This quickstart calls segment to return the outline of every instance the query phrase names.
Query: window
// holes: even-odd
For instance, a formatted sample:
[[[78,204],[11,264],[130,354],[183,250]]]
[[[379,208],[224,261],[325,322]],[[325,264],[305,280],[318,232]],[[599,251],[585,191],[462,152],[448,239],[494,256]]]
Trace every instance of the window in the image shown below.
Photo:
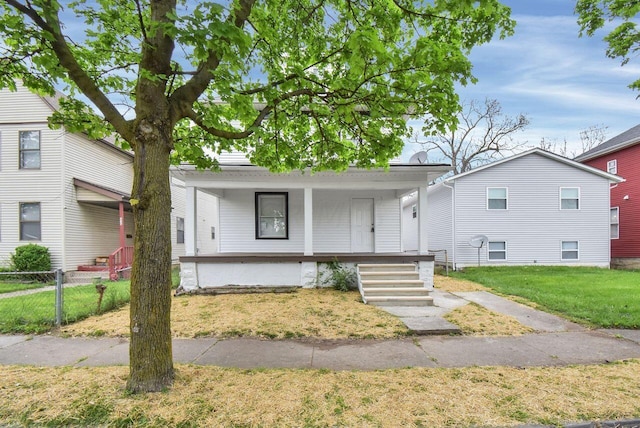
[[[27,241],[37,241],[41,240],[41,218],[40,203],[20,203],[20,240]]]
[[[619,207],[615,207],[610,209],[610,238],[613,239],[619,239]]]
[[[614,159],[607,162],[607,172],[611,174],[617,174],[617,161],[618,160]]]
[[[417,204],[413,204],[412,207],[412,218],[417,218]]]
[[[487,188],[487,209],[494,210],[507,210],[507,188]]]
[[[40,131],[19,131],[19,144],[20,148],[19,157],[19,169],[39,169],[41,164],[40,143]]]
[[[255,193],[256,225],[256,239],[288,239],[288,193]]]
[[[579,209],[580,192],[579,188],[560,188],[560,210],[575,210]]]
[[[488,242],[488,260],[507,260],[506,247],[506,241],[496,241],[494,242]]]
[[[176,219],[176,232],[177,238],[176,242],[179,244],[184,244],[184,218],[178,217]]]
[[[561,246],[562,252],[561,256],[562,260],[578,260],[579,256],[579,246],[578,241],[562,241]]]
[[[211,239],[214,240],[215,240],[215,227],[211,227]]]

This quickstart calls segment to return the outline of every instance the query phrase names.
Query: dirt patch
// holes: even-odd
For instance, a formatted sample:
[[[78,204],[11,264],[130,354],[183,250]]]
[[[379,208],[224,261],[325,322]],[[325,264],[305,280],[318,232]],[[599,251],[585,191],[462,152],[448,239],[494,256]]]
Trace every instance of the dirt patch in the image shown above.
[[[267,338],[286,338],[309,337],[328,339],[363,338],[392,338],[407,335],[409,331],[399,319],[376,307],[362,303],[358,292],[341,292],[331,289],[303,289],[294,293],[278,294],[258,294],[202,295],[174,297],[172,301],[171,324],[173,336],[186,338],[251,336]],[[92,317],[61,329],[62,334],[77,336],[129,336],[129,305],[116,311],[99,316]]]
[[[460,292],[483,291],[490,291],[490,289],[479,284],[469,281],[461,279],[439,275],[434,275],[434,286],[439,289],[449,292]]]
[[[460,327],[462,334],[466,335],[481,336],[516,336],[534,332],[533,329],[522,324],[512,317],[494,312],[474,303],[470,303],[452,311],[444,316],[444,319]]]
[[[128,396],[123,389],[128,372],[127,367],[75,368],[42,368],[6,366],[0,379],[0,422],[10,425],[67,426],[244,426],[248,427],[267,426],[289,427],[312,426],[412,426],[416,427],[509,426],[524,424],[556,425],[574,421],[624,419],[640,416],[637,392],[640,388],[640,361],[629,361],[615,364],[557,368],[529,368],[477,367],[454,369],[407,369],[376,371],[278,370],[244,370],[202,366],[178,365],[175,385],[166,392]]]

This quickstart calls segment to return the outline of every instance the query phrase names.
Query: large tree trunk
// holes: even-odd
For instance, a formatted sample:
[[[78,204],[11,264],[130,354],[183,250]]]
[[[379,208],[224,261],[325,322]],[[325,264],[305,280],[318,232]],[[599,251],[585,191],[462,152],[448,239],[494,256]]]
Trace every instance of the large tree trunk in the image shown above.
[[[132,203],[135,228],[134,244],[135,248],[131,282],[130,332],[130,375],[126,388],[132,392],[154,392],[163,390],[172,384],[174,374],[170,322],[171,294],[171,194],[169,178],[169,162],[171,131],[154,121],[140,121],[137,126],[136,135]]]

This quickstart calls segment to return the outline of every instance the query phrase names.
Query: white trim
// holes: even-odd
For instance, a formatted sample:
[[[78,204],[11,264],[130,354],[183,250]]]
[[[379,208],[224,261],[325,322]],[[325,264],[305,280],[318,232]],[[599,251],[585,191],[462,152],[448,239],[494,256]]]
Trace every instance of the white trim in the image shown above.
[[[559,210],[564,211],[580,211],[582,207],[581,200],[581,188],[577,186],[562,186],[560,187],[559,188]],[[562,205],[562,201],[565,200],[575,200],[572,198],[563,198],[562,195],[562,191],[565,189],[577,189],[578,193],[577,199],[578,205],[577,209],[571,208],[563,208]]]
[[[495,211],[507,211],[509,207],[508,196],[509,192],[508,191],[508,187],[486,187],[486,210]],[[490,198],[489,197],[489,191],[493,189],[504,189],[505,191],[505,195],[504,199],[505,201],[505,208],[490,208],[489,205]],[[494,200],[503,200],[500,198],[491,198]]]
[[[508,259],[508,246],[507,241],[503,241],[497,240],[495,241],[489,241],[487,244],[487,248],[486,255],[487,261],[494,262],[500,262],[507,261]],[[493,243],[503,243],[504,245],[504,250],[491,250],[489,246]],[[490,254],[493,253],[501,253],[504,252],[504,259],[496,259],[490,258]]]
[[[608,161],[607,162],[607,172],[611,174],[617,174],[617,159],[612,159]]]
[[[620,237],[620,211],[619,206],[615,206],[617,207],[610,207],[610,239],[612,240],[621,238]],[[611,211],[615,209],[616,211],[616,216],[617,220],[616,223],[612,223]],[[617,235],[615,238],[611,233],[611,227],[615,224],[617,227]]]
[[[580,259],[580,241],[578,240],[561,240],[560,243],[561,257],[561,261],[579,261]],[[563,247],[564,242],[565,243],[571,243],[575,242],[577,247],[576,249],[569,249],[565,250]],[[577,258],[566,258],[564,257],[564,253],[565,251],[570,252],[574,252],[574,250],[577,254]]]

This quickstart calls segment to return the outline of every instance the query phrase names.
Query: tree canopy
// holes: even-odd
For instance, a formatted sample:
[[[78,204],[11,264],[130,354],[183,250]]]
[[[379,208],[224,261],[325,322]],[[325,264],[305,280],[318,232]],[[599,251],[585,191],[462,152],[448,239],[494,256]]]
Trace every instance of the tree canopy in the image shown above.
[[[640,31],[637,24],[634,20],[640,12],[640,3],[633,0],[578,0],[575,9],[578,14],[578,23],[581,29],[580,34],[592,36],[609,22],[615,22],[615,26],[603,39],[609,44],[606,53],[609,58],[621,58],[622,65],[627,64],[637,53],[640,48]],[[628,86],[635,90],[640,90],[640,77]]]
[[[454,86],[475,81],[468,55],[473,47],[489,41],[494,35],[507,36],[514,31],[509,9],[495,0],[432,0],[424,3],[405,0],[238,0],[207,1],[183,0],[0,0],[0,87],[14,87],[14,79],[20,79],[31,89],[52,94],[56,87],[70,95],[50,121],[72,131],[83,131],[94,137],[114,132],[135,154],[132,199],[135,228],[131,292],[130,391],[159,391],[172,382],[170,315],[170,213],[169,164],[188,161],[202,168],[216,167],[210,154],[232,149],[248,152],[252,162],[278,172],[294,169],[343,169],[352,164],[364,167],[384,166],[401,151],[407,131],[406,115],[429,116],[432,123],[442,130],[454,120],[459,105]]]

